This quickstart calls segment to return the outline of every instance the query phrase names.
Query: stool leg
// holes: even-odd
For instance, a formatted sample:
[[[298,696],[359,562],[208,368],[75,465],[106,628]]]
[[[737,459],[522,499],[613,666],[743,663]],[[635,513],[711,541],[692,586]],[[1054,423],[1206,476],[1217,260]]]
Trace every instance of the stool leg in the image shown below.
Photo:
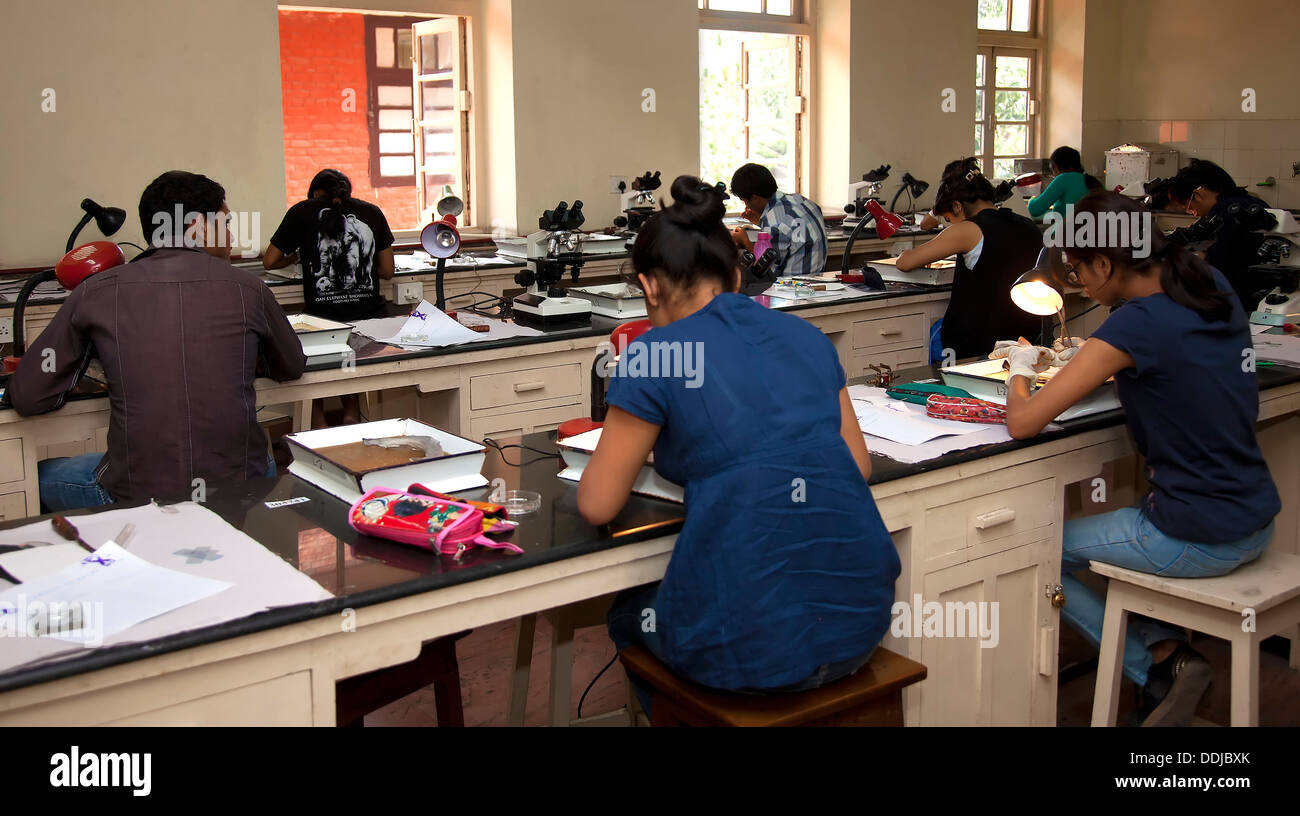
[[[566,726],[570,724],[571,683],[575,622],[572,610],[566,606],[555,610],[552,615],[553,627],[551,650],[551,726]]]
[[[1259,645],[1252,633],[1245,633],[1231,640],[1231,654],[1230,725],[1234,727],[1253,727],[1258,725]]]
[[[1123,606],[1123,592],[1116,587],[1117,582],[1111,582],[1107,598],[1097,672],[1091,723],[1093,727],[1112,726],[1116,724],[1118,709],[1118,690],[1120,685],[1128,612]]]
[[[518,727],[524,726],[537,614],[522,615],[518,620],[515,638],[514,666],[508,691],[507,704],[507,725]]]
[[[1295,670],[1300,671],[1300,624],[1296,624],[1290,636],[1290,667]]]

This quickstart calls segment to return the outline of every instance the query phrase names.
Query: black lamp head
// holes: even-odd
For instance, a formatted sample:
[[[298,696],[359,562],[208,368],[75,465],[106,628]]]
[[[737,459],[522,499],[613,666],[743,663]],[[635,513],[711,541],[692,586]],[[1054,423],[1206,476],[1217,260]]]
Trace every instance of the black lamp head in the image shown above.
[[[126,219],[126,214],[123,209],[114,207],[104,207],[86,197],[81,203],[81,208],[94,219],[98,228],[104,236],[112,236],[122,227]]]
[[[924,194],[929,187],[929,183],[914,178],[909,172],[905,172],[902,178],[902,183],[909,188],[910,193],[913,198],[917,198]]]

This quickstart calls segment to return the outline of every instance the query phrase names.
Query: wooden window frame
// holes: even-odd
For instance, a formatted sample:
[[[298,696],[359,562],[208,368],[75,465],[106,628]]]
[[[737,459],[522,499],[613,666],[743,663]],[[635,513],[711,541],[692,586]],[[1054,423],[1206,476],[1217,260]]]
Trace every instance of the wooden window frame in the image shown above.
[[[384,176],[381,172],[380,155],[378,86],[411,86],[411,71],[410,67],[376,68],[375,63],[377,55],[375,37],[377,28],[394,28],[396,48],[396,32],[405,29],[409,32],[413,23],[427,20],[431,17],[377,15],[363,14],[366,61],[366,111],[369,146],[368,171],[371,186],[375,188],[416,186],[418,180],[415,172],[407,176]],[[411,154],[413,167],[417,164],[414,146]]]

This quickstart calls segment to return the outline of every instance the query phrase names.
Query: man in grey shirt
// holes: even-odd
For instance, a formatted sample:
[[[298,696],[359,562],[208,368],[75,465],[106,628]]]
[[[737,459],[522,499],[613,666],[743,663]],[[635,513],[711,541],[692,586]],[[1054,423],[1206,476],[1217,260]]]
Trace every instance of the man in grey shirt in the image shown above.
[[[302,346],[264,281],[230,264],[229,212],[223,187],[206,176],[174,170],[156,178],[142,194],[138,214],[152,246],[130,263],[99,272],[71,292],[51,323],[31,345],[8,385],[13,409],[26,416],[59,409],[93,356],[102,362],[111,402],[106,453],[39,461],[40,494],[45,507],[54,511],[141,500],[189,498],[199,481],[212,484],[273,474],[266,437],[257,420],[254,381],[260,374],[283,382],[301,377],[305,364]]]

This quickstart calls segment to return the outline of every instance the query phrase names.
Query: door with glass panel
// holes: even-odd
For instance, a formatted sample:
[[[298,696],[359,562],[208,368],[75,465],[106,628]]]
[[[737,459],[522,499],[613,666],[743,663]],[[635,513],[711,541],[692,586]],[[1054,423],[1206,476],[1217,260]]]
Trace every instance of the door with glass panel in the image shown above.
[[[414,139],[418,207],[425,221],[432,220],[436,204],[444,195],[451,194],[462,198],[469,213],[471,191],[467,189],[464,161],[468,153],[468,121],[470,100],[467,88],[466,27],[464,18],[447,18],[416,23],[411,28],[414,46],[413,67],[413,110],[412,132]]]

